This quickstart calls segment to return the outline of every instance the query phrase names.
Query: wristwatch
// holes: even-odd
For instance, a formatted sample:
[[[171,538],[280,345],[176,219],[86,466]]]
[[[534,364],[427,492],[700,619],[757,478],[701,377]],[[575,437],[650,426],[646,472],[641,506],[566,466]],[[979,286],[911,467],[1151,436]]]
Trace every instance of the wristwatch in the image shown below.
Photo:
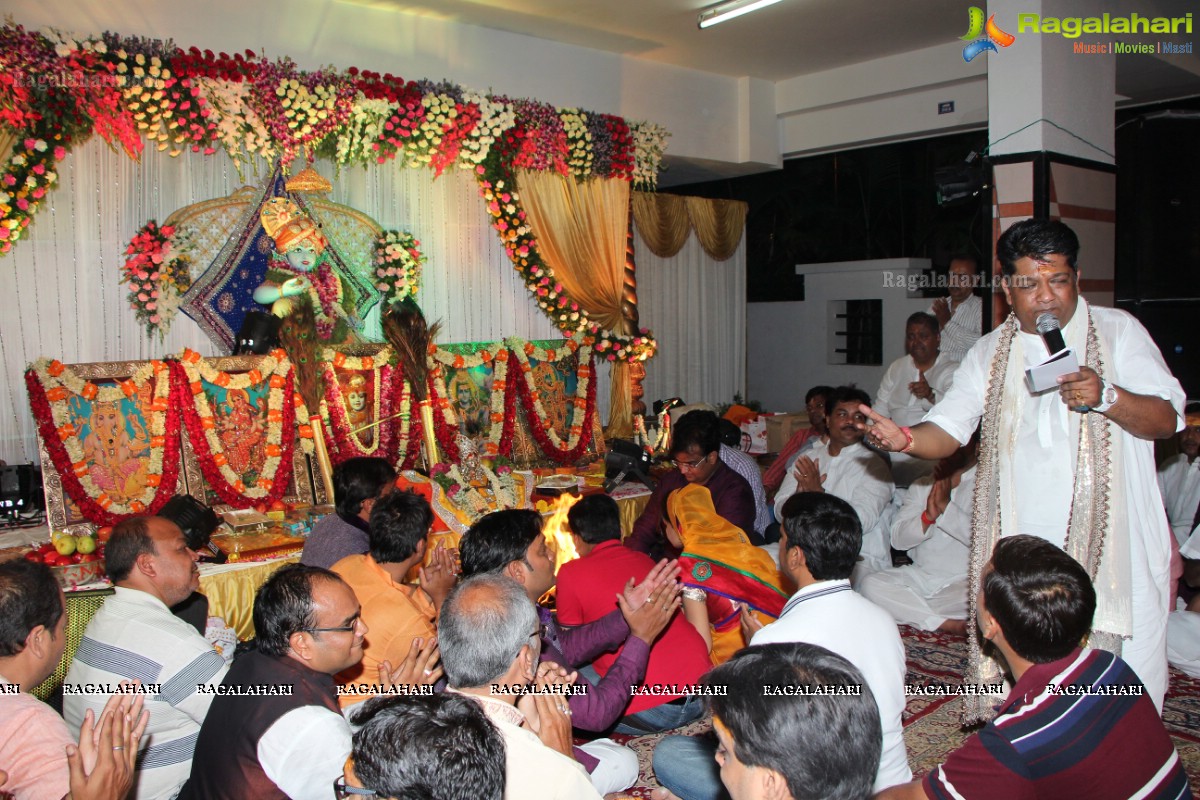
[[[1105,413],[1117,402],[1118,398],[1117,387],[1101,377],[1100,396],[1102,401],[1090,410],[1099,413]]]

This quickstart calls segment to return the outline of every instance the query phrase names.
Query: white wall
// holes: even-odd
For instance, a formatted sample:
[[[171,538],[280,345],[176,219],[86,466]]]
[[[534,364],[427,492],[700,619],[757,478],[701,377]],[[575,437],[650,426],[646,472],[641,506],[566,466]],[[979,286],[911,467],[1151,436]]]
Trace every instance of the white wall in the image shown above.
[[[747,313],[747,339],[749,346],[747,365],[748,398],[762,402],[765,411],[803,411],[805,392],[814,385],[841,385],[854,383],[873,397],[887,365],[904,354],[904,322],[912,312],[927,310],[929,299],[911,297],[905,288],[885,286],[885,275],[918,274],[930,267],[929,259],[880,259],[876,260],[839,262],[798,266],[795,272],[805,276],[805,300],[797,302],[749,303]],[[883,363],[879,366],[830,364],[827,356],[830,339],[827,312],[829,301],[879,299],[883,301]]]

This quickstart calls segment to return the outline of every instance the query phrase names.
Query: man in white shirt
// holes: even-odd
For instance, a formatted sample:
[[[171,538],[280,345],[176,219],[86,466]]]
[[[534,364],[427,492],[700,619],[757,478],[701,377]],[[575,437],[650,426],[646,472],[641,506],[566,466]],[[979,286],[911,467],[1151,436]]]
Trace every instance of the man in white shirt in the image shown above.
[[[170,613],[170,607],[188,598],[200,585],[195,553],[188,548],[183,533],[175,523],[160,517],[135,517],[117,524],[106,547],[106,570],[116,589],[88,624],[64,683],[63,717],[77,736],[89,708],[97,718],[112,693],[99,690],[117,685],[122,680],[140,680],[144,687],[157,686],[157,692],[146,696],[145,707],[150,717],[139,762],[135,796],[140,800],[174,799],[188,776],[197,736],[214,696],[207,691],[219,686],[228,669],[224,660],[194,627]]]
[[[874,570],[890,563],[890,553],[879,526],[880,516],[891,500],[894,490],[890,467],[882,457],[862,444],[863,434],[856,425],[865,419],[858,406],[869,405],[869,395],[854,386],[842,386],[834,389],[826,398],[826,417],[829,431],[827,442],[818,442],[806,453],[798,457],[782,483],[775,499],[775,516],[782,521],[784,504],[796,492],[826,492],[844,500],[857,512],[863,533],[862,554]]]
[[[901,717],[905,706],[905,652],[895,623],[889,614],[852,590],[849,579],[857,558],[861,532],[857,514],[845,501],[827,494],[803,492],[792,497],[784,506],[783,525],[784,535],[779,544],[779,564],[799,588],[789,600],[777,621],[765,626],[744,609],[741,617],[744,635],[752,648],[765,644],[802,642],[819,645],[847,660],[862,673],[878,707],[882,733],[882,751],[874,783],[874,792],[912,780],[903,737]],[[665,738],[655,749],[653,767],[660,783],[681,800],[715,797],[721,781],[712,759],[713,743],[703,738],[674,736]]]
[[[955,374],[953,386],[921,423],[908,430],[869,409],[872,444],[890,452],[907,452],[922,458],[944,458],[967,441],[982,420],[978,477],[973,509],[971,587],[978,586],[979,570],[999,537],[1027,532],[1062,546],[1094,574],[1099,598],[1091,645],[1115,651],[1135,670],[1160,710],[1167,683],[1165,648],[1171,536],[1155,476],[1152,439],[1167,438],[1183,427],[1183,392],[1146,330],[1127,312],[1088,305],[1079,295],[1078,239],[1068,226],[1058,221],[1027,220],[1013,224],[998,240],[997,253],[1004,272],[1004,292],[1014,314],[971,349]],[[1050,353],[1035,327],[1040,315],[1051,314],[1061,326],[1064,343],[1078,355],[1080,371],[1058,377],[1058,391],[1030,394],[1024,380],[1025,369],[1043,362]],[[968,683],[989,683],[1000,675],[1000,666],[986,656],[972,636],[969,643]],[[991,715],[988,698],[967,697],[968,718],[982,720]]]
[[[1170,524],[1179,546],[1183,547],[1197,528],[1197,521],[1200,514],[1200,461],[1197,457],[1200,453],[1200,403],[1188,403],[1186,411],[1186,427],[1179,434],[1180,453],[1165,460],[1158,468],[1158,480]]]
[[[539,662],[542,632],[534,604],[520,585],[508,576],[485,573],[471,576],[454,589],[443,606],[438,624],[438,634],[449,690],[460,692],[478,701],[505,741],[506,785],[504,800],[599,800],[601,796],[595,789],[585,769],[573,758],[570,716],[566,693],[576,678],[551,662]]]
[[[958,363],[939,351],[941,339],[937,320],[929,314],[917,311],[906,321],[905,354],[890,365],[882,378],[873,407],[875,411],[894,420],[900,425],[912,425],[918,423],[940,398],[950,389]],[[893,478],[897,486],[906,487],[918,478],[932,471],[936,462],[911,458],[904,454],[897,453],[892,456],[891,463]]]
[[[975,481],[974,453],[967,461],[959,457],[957,465],[949,463],[954,457],[942,461],[934,472],[919,479],[909,488],[902,505],[891,526],[891,546],[907,552],[913,563],[907,566],[893,567],[866,575],[857,588],[862,595],[890,613],[897,622],[930,631],[937,630],[963,635],[967,632],[967,573],[970,536],[970,514]]]
[[[960,361],[981,336],[982,320],[982,299],[973,293],[977,281],[978,263],[973,255],[959,255],[952,258],[949,267],[948,297],[935,299],[927,312],[936,317],[941,329],[943,353],[952,360]]]

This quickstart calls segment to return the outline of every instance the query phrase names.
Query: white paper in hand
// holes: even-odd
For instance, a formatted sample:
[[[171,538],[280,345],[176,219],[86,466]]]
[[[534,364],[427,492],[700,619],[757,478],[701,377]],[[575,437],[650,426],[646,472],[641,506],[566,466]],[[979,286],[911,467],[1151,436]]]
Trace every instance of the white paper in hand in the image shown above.
[[[1040,364],[1026,370],[1026,384],[1032,394],[1038,394],[1058,387],[1057,378],[1061,376],[1078,372],[1079,368],[1077,357],[1072,349],[1068,348],[1055,354]]]

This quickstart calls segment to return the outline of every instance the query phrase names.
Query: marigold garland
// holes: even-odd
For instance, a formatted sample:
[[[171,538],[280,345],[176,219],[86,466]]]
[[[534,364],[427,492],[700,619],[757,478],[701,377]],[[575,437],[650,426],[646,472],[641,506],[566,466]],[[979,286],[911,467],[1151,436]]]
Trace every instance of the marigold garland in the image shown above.
[[[262,368],[239,374],[231,374],[216,369],[197,353],[185,349],[180,361],[171,364],[177,380],[183,384],[183,410],[183,419],[202,471],[209,485],[222,501],[235,508],[245,508],[258,503],[268,503],[281,499],[289,483],[294,440],[290,426],[285,426],[285,420],[295,420],[296,412],[293,370],[283,351],[278,349],[263,359]],[[227,389],[251,390],[264,383],[268,384],[265,459],[255,486],[246,486],[229,464],[224,452],[224,446],[216,432],[216,423],[208,396],[203,387],[204,381]]]
[[[25,376],[32,411],[44,444],[59,475],[64,491],[88,520],[98,525],[114,525],[129,516],[155,513],[174,495],[180,467],[180,408],[168,365],[161,361],[151,361],[115,387],[99,385],[81,378],[61,362],[42,359],[31,366]],[[69,405],[70,398],[77,395],[91,402],[112,403],[143,394],[140,389],[152,378],[154,383],[150,407],[141,411],[149,426],[150,450],[145,486],[141,495],[127,503],[117,503],[95,483]]]
[[[323,363],[325,375],[325,396],[322,402],[322,416],[327,420],[332,436],[331,460],[336,465],[352,457],[365,456],[379,456],[391,462],[396,458],[394,438],[396,425],[394,401],[398,398],[402,408],[410,400],[403,388],[399,394],[393,390],[393,367],[385,362],[358,368],[349,365],[343,368],[359,373],[370,370],[373,374],[375,421],[371,445],[364,446],[359,434],[354,433],[350,424],[350,411],[333,367],[338,362],[327,358]],[[406,426],[407,420],[400,423]]]
[[[579,360],[578,377],[568,440],[565,444],[552,427],[536,390],[531,381],[532,368],[528,362],[531,357],[541,361],[557,361],[567,354],[554,349],[543,349],[517,339],[511,339],[506,342],[517,359],[519,372],[515,384],[531,424],[531,432],[546,455],[558,463],[566,465],[576,462],[591,444],[595,410],[595,369],[590,347],[568,339],[563,349],[575,353]]]

